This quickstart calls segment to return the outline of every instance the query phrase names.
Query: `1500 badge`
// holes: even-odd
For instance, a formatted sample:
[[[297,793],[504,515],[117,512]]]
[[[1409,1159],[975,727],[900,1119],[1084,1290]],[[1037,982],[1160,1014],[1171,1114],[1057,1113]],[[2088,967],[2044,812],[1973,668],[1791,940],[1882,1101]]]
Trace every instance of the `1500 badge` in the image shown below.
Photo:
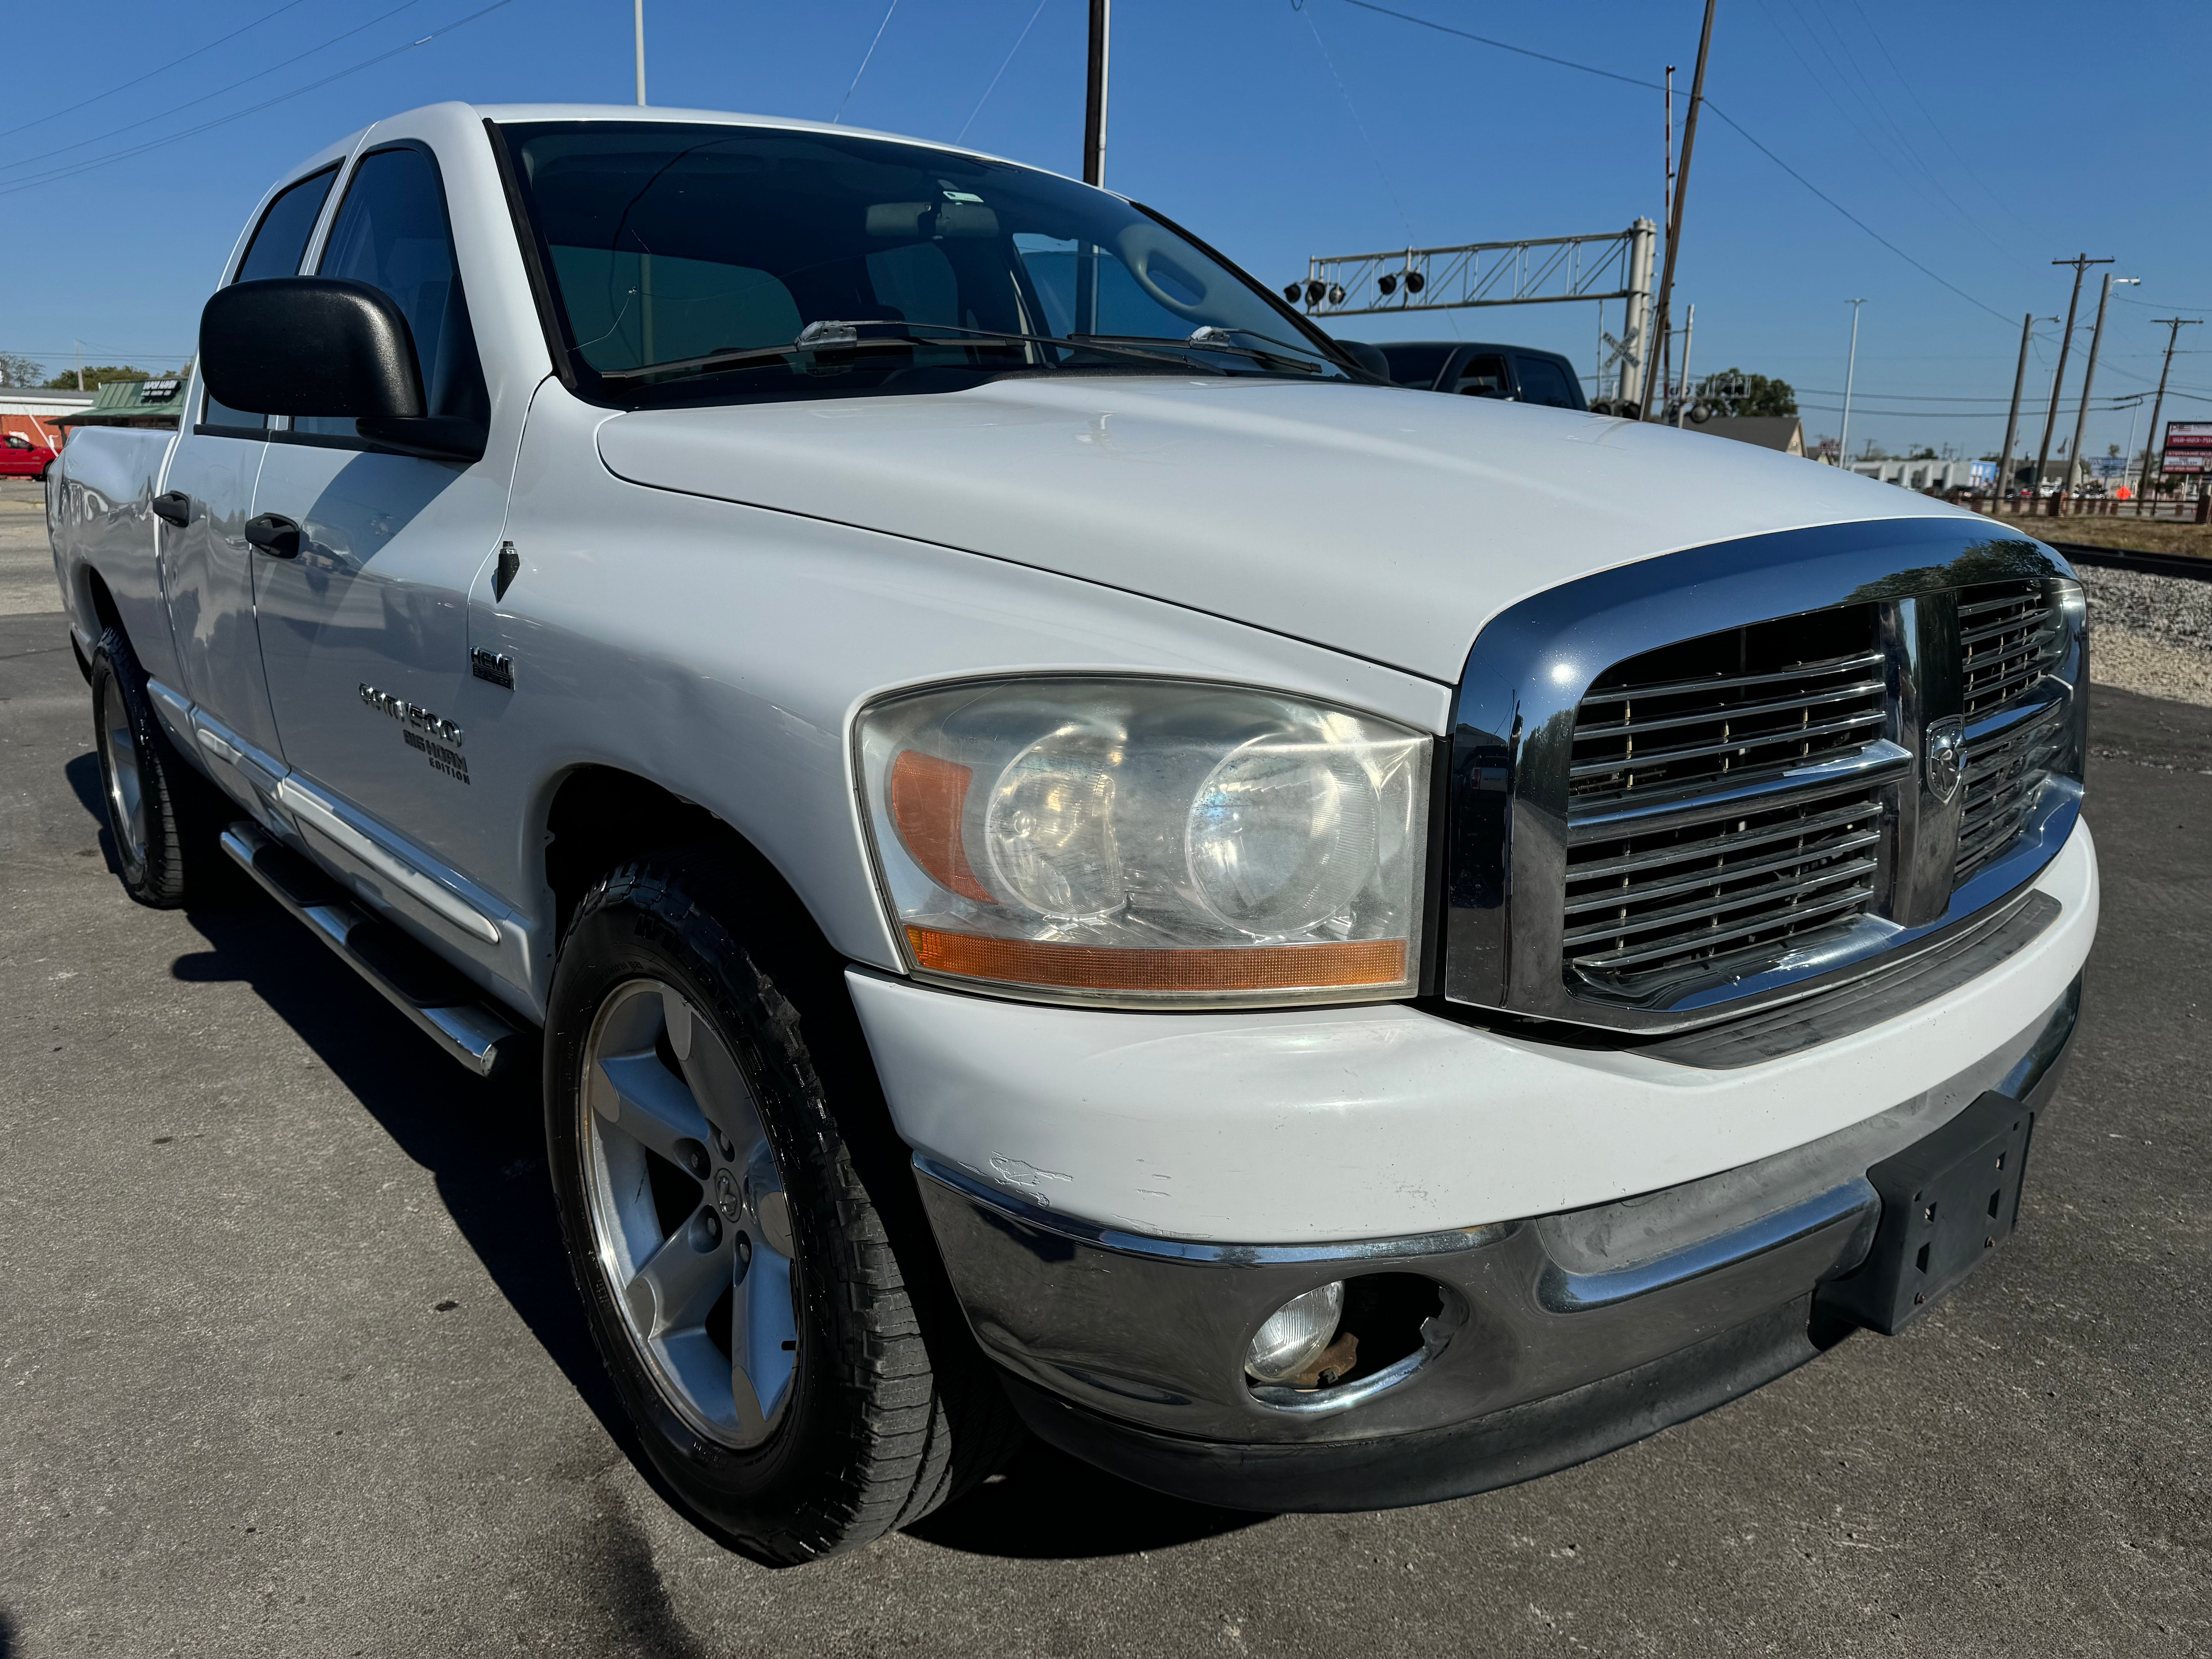
[[[362,702],[401,725],[404,742],[423,753],[432,769],[466,784],[470,781],[467,762],[459,752],[464,736],[462,727],[424,708],[364,684],[358,687]]]

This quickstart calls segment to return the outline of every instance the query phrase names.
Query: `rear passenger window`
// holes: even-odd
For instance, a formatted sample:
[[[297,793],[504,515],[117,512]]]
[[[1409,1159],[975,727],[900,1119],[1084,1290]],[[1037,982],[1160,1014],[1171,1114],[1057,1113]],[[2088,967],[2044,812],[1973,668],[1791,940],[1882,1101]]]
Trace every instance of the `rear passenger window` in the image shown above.
[[[1581,407],[1575,389],[1560,367],[1552,360],[1517,356],[1516,362],[1522,401],[1549,406],[1573,409]]]
[[[413,337],[428,415],[481,422],[488,418],[489,400],[466,311],[444,198],[435,165],[426,150],[410,146],[371,152],[355,168],[321,257],[318,275],[367,283],[389,295],[406,319]],[[352,418],[295,417],[293,431],[352,438],[358,435]]]
[[[1460,394],[1509,399],[1513,394],[1504,356],[1484,353],[1469,358],[1462,367],[1452,390]]]
[[[335,166],[287,187],[270,203],[252,239],[234,281],[243,282],[297,275],[313,231],[337,174]],[[201,418],[202,426],[224,430],[228,435],[261,436],[266,417],[228,409],[210,398],[206,400]]]

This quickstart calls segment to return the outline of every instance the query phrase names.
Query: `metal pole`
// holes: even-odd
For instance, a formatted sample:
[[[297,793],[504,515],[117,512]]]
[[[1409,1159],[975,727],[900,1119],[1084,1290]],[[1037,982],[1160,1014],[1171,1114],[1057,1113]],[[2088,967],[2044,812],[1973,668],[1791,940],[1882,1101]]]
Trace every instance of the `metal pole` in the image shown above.
[[[1668,234],[1657,307],[1656,338],[1665,340],[1669,325],[1671,291],[1677,261],[1684,202],[1701,106],[1717,0],[1707,0],[1686,118],[1682,153],[1670,204]],[[1638,418],[1649,419],[1652,387],[1647,377]]]
[[[1839,465],[1848,468],[1848,430],[1850,405],[1855,379],[1856,345],[1859,325],[1860,308],[1865,301],[1863,297],[1850,301],[1854,307],[1838,447]]]
[[[1639,409],[1657,356],[1650,337],[1652,264],[1656,228],[1649,218],[1639,217],[1631,227],[1620,373],[1616,395],[1619,413],[1626,415],[1632,404]]]
[[[2163,447],[2160,441],[2163,401],[2179,326],[2199,325],[2203,320],[2176,318],[2153,320],[2169,325],[2169,342],[2154,401],[2153,417],[2147,437],[2142,478],[2147,489],[2152,474],[2151,455],[2155,447],[2162,458]]]
[[[1110,0],[1091,0],[1085,122],[1083,161],[1084,182],[1103,188],[1107,135]]]
[[[2070,349],[2070,341],[2077,312],[2080,285],[2087,266],[2094,264],[2110,264],[2112,259],[2091,259],[2085,253],[2072,260],[2052,260],[2054,265],[2070,264],[2076,270],[2062,338],[2045,428],[2031,488],[2031,512],[2040,494],[2063,388],[2063,378]]]
[[[2024,317],[2021,340],[2003,445],[1992,483],[1991,516],[1996,517],[2005,492],[2010,457],[2017,435],[2018,419],[2031,343],[2034,318],[2032,313]]]
[[[1684,355],[1681,398],[1677,403],[1675,424],[1678,430],[1681,428],[1691,395],[1690,366],[1694,324],[1694,303],[1686,307],[1686,325],[1684,331]]]
[[[81,341],[73,340],[76,360],[76,388],[81,394],[84,389],[82,344]]]
[[[1674,222],[1673,206],[1674,179],[1673,153],[1673,80],[1675,66],[1668,64],[1665,76],[1662,197],[1662,221],[1671,227]],[[1660,339],[1657,366],[1662,409],[1671,379],[1671,331]]]
[[[645,61],[644,0],[634,0],[635,79],[635,102],[640,106],[645,106],[647,103]]]

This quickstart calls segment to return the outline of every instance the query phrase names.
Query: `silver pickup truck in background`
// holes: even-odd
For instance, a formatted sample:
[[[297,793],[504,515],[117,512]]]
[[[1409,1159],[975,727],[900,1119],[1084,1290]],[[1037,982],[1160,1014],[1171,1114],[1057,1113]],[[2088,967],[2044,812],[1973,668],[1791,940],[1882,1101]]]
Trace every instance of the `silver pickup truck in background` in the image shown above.
[[[542,1066],[551,1186],[588,1320],[664,1489],[732,1547],[786,1562],[851,1547],[915,1520],[988,1475],[1024,1429],[1157,1490],[1255,1510],[1360,1510],[1471,1492],[1594,1456],[1778,1376],[1856,1327],[1893,1332],[1964,1277],[2013,1229],[2033,1123],[2057,1084],[2099,908],[2096,854],[2081,811],[2087,680],[2081,590],[2048,547],[1815,464],[1564,407],[1413,393],[1379,380],[1191,234],[1139,204],[987,155],[805,123],[684,112],[441,105],[382,121],[289,169],[255,210],[208,306],[179,432],[81,431],[47,483],[56,568],[88,684],[117,866],[136,898],[175,906],[234,862],[422,1030],[424,1064]]]

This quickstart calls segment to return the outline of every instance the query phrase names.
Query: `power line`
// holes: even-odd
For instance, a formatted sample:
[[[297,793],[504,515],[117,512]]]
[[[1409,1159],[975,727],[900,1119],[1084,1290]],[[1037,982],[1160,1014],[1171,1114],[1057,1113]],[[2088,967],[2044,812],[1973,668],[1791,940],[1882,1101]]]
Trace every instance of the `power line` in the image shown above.
[[[1771,149],[1708,96],[1702,100],[1705,108],[1732,128],[1744,140],[1811,193],[1896,256],[1953,294],[2011,326],[2008,317],[1948,281],[1895,245],[1820,189]],[[1664,91],[1657,83],[1475,33],[1376,3],[1374,0],[1342,0],[1346,4],[1498,50],[1649,90]]]
[[[166,62],[153,70],[74,104],[13,127],[0,130],[0,137],[8,137],[33,126],[48,123],[174,70],[176,66],[239,37],[302,3],[304,0],[286,0],[283,4],[225,35]]]
[[[402,3],[308,50],[211,92],[103,133],[46,151],[0,162],[0,166],[11,169],[30,165],[72,150],[87,148],[211,100],[308,58],[422,3],[422,0],[402,0]]]
[[[1015,58],[1049,0],[1038,0],[1038,3],[1001,64],[956,137],[955,143],[961,142]]]
[[[890,0],[890,3],[848,88],[832,117],[832,125],[837,124],[865,72],[896,9],[899,0]]]
[[[1294,9],[1300,12],[1349,112],[1355,127],[1401,217],[1409,244],[1414,239],[1410,220],[1358,111],[1336,63],[1319,34],[1312,10],[1294,1]]]
[[[204,122],[195,127],[21,180],[11,181],[0,189],[0,198],[74,176],[224,126],[365,70],[422,46],[512,3],[514,0],[494,0],[492,3],[464,16],[430,33],[319,80],[239,111]]]

